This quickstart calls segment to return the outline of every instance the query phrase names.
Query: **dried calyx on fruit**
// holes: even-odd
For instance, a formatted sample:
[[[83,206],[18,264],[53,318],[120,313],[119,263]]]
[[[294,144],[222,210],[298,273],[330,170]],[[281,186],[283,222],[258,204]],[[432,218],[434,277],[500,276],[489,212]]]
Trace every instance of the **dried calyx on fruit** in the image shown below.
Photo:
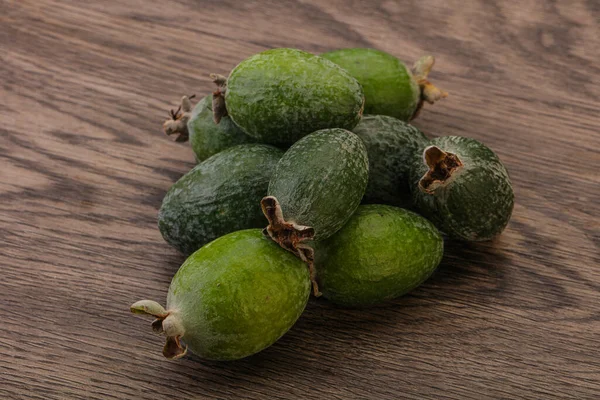
[[[196,95],[192,95],[190,96],[183,96],[179,107],[175,110],[171,109],[169,113],[170,117],[163,124],[163,129],[166,135],[170,136],[173,135],[177,135],[175,141],[178,142],[184,142],[189,139],[188,122],[190,118],[192,110],[192,105],[191,101]]]
[[[157,318],[152,323],[152,328],[154,332],[167,336],[166,342],[163,348],[163,354],[166,358],[175,359],[182,357],[187,353],[187,346],[182,346],[181,339],[185,332],[179,318],[171,311],[167,311],[157,302],[150,300],[142,300],[131,305],[130,309],[133,313],[147,315]]]
[[[413,75],[419,87],[419,101],[415,110],[410,118],[411,120],[416,118],[419,114],[425,101],[430,104],[434,104],[435,102],[448,96],[448,93],[440,89],[434,85],[428,80],[428,76],[435,63],[434,57],[429,55],[430,56],[425,56],[416,61],[412,69]]]
[[[426,174],[419,180],[418,184],[420,189],[428,193],[432,194],[438,186],[448,184],[449,180],[458,169],[463,166],[457,155],[445,152],[436,146],[429,146],[424,150],[423,155],[424,161],[429,168]]]
[[[473,139],[456,136],[434,138],[423,151],[423,159],[415,160],[411,173],[412,189],[414,202],[420,213],[432,221],[441,231],[454,238],[471,241],[489,240],[502,232],[511,217],[514,203],[514,194],[507,171],[495,153],[483,144]]]
[[[212,101],[213,119],[216,124],[220,123],[223,117],[227,116],[228,114],[225,102],[225,95],[227,88],[227,79],[225,76],[214,73],[210,75],[211,80],[216,84],[217,88],[213,93],[212,97]]]

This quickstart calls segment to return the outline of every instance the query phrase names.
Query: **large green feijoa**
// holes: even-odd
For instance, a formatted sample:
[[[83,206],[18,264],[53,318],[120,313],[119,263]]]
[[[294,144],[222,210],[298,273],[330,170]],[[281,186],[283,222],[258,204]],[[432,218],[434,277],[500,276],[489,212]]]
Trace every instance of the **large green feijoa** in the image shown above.
[[[200,163],[172,186],[164,198],[158,217],[158,226],[165,240],[184,254],[188,255],[210,241],[230,232],[242,229],[264,227],[264,219],[259,202],[267,193],[269,181],[276,164],[283,154],[281,150],[268,145],[258,144],[242,144],[225,150]]]
[[[434,86],[426,79],[434,63],[434,58],[430,56],[425,56],[415,63],[412,71],[400,60],[388,53],[379,50],[367,48],[348,48],[325,53],[320,56],[328,59],[345,69],[362,85],[365,97],[365,114],[388,115],[406,121],[415,118],[425,100],[432,104],[436,101],[448,95]]]
[[[226,116],[222,118],[219,124],[216,124],[213,117],[212,100],[212,96],[206,96],[195,105],[193,109],[190,100],[185,95],[182,99],[181,105],[177,111],[171,111],[171,118],[164,123],[163,127],[167,135],[178,134],[177,141],[181,142],[189,140],[198,162],[203,161],[209,157],[227,148],[240,144],[256,141],[246,134],[238,127],[233,122],[230,118]]]
[[[368,158],[365,145],[359,137],[350,131],[336,128],[317,131],[296,142],[281,158],[269,183],[268,194],[261,202],[263,211],[269,222],[265,232],[284,248],[295,253],[309,264],[315,295],[319,296],[318,287],[314,279],[313,252],[309,242],[326,239],[342,227],[359,205],[364,194],[368,179]]]
[[[489,240],[502,232],[511,217],[514,203],[514,194],[507,170],[493,151],[477,140],[458,136],[447,136],[433,139],[423,151],[423,157],[415,161],[411,174],[413,197],[419,212],[431,220],[442,231],[450,237],[470,241],[478,241]]]
[[[296,257],[263,236],[260,230],[254,229],[230,233],[206,245],[189,257],[174,276],[169,289],[166,309],[154,301],[143,300],[132,305],[131,312],[150,315],[157,318],[152,325],[155,331],[163,333],[168,337],[162,353],[168,358],[177,358],[185,355],[187,348],[200,357],[215,360],[234,360],[249,356],[271,345],[290,329],[304,310],[310,294],[310,282],[306,265]]]
[[[236,124],[248,134],[261,142],[278,145],[291,145],[302,137],[315,131],[327,128],[353,129],[359,121],[363,111],[364,97],[360,84],[345,71],[330,61],[309,53],[294,49],[280,48],[262,52],[247,59],[234,68],[226,81],[221,77],[216,77],[215,81],[220,87],[214,100],[217,104],[219,93],[226,92],[224,96],[226,111]]]
[[[440,262],[443,254],[443,239],[435,226],[424,218],[408,210],[385,205],[361,205],[344,227],[329,239],[315,244],[315,263],[319,285],[324,297],[337,304],[354,307],[368,306],[403,295],[424,282],[433,272]]]
[[[369,180],[363,202],[370,204],[388,204],[397,206],[410,207],[412,203],[410,187],[410,167],[418,150],[424,148],[428,140],[422,132],[407,123],[390,116],[380,115],[365,115],[353,131],[362,139],[366,146],[369,160]]]

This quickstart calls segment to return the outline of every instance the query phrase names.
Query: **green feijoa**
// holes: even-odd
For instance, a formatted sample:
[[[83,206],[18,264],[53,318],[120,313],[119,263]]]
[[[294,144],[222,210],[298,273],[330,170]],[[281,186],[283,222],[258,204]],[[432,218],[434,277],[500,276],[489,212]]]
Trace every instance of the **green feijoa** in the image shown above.
[[[410,167],[417,151],[425,147],[428,140],[422,132],[407,123],[390,116],[380,115],[365,115],[353,131],[362,139],[366,146],[369,160],[369,180],[363,202],[371,204],[388,204],[397,206],[410,207],[412,203],[410,187]]]
[[[328,59],[345,69],[362,85],[365,97],[365,113],[391,116],[406,121],[415,118],[425,100],[432,104],[436,101],[448,95],[434,86],[426,79],[434,63],[434,58],[430,56],[425,56],[415,63],[412,71],[401,61],[392,55],[383,51],[367,48],[348,48],[325,53],[320,56]]]
[[[207,96],[202,99],[194,108],[187,125],[190,133],[190,140],[192,148],[198,161],[202,161],[215,154],[225,149],[236,145],[256,141],[247,135],[238,127],[233,122],[230,117],[224,116],[218,125],[213,121],[212,96]]]
[[[226,82],[221,76],[214,79],[221,88],[216,93],[225,92],[224,99],[227,112],[234,122],[248,134],[262,142],[277,145],[291,145],[302,137],[315,131],[327,128],[353,129],[361,118],[364,98],[360,84],[345,71],[330,61],[309,53],[294,49],[280,48],[262,52],[247,59],[234,68]]]
[[[407,210],[386,205],[361,205],[344,227],[329,239],[315,244],[315,263],[319,285],[324,297],[337,304],[354,307],[368,306],[400,296],[415,288],[427,279],[440,263],[443,253],[443,240],[440,233],[431,222],[416,214]]]
[[[364,194],[368,179],[368,158],[365,146],[361,139],[353,133],[343,129],[336,128],[317,131],[296,142],[281,158],[269,183],[268,194],[261,202],[263,211],[269,222],[265,232],[285,249],[293,252],[308,264],[315,296],[320,296],[316,282],[311,242],[325,239],[340,229],[357,208]]]
[[[435,223],[438,228],[450,237],[470,241],[481,241],[491,239],[503,231],[511,216],[514,203],[514,194],[507,170],[493,151],[477,140],[458,136],[447,136],[433,139],[423,151],[423,158],[415,160],[411,174],[412,188],[414,201],[420,213]]]
[[[278,162],[269,184],[268,195],[278,200],[284,218],[289,222],[299,226],[312,228],[314,235],[311,239],[316,241],[329,237],[342,227],[359,205],[367,186],[369,168],[366,147],[360,138],[352,132],[342,129],[337,128],[317,131],[296,142]]]
[[[159,212],[158,221],[159,228],[165,240],[184,254],[188,255],[210,241],[227,233],[237,230],[264,226],[264,220],[259,201],[266,195],[269,181],[276,164],[283,154],[281,150],[268,145],[258,144],[242,144],[222,151],[200,163],[172,186],[165,197]]]
[[[306,265],[296,257],[263,236],[260,230],[252,229],[230,233],[206,245],[189,257],[174,276],[169,289],[166,309],[154,301],[143,300],[132,305],[131,310],[135,313],[148,314],[157,318],[152,325],[155,330],[168,336],[163,352],[166,358],[177,358],[185,355],[187,348],[200,357],[215,360],[233,360],[246,357],[262,350],[271,345],[290,329],[304,310],[310,294],[310,282]]]
[[[166,121],[163,125],[166,135],[178,134],[176,141],[183,142],[189,139],[197,160],[199,162],[203,161],[209,157],[227,148],[240,144],[256,141],[247,135],[226,116],[222,118],[219,124],[215,123],[213,116],[212,96],[206,96],[196,104],[193,108],[189,98],[184,96],[177,111],[171,110],[171,118]]]

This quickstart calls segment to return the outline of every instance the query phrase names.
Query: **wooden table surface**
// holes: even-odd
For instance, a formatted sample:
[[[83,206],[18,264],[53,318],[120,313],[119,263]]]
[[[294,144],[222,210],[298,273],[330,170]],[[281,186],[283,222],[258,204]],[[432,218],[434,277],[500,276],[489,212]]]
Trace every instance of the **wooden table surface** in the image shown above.
[[[0,399],[481,399],[488,398],[529,399],[567,398],[594,399],[600,398],[600,182],[598,169],[600,161],[600,2],[576,1],[280,1],[105,0],[97,2],[37,0],[0,0],[0,161],[0,269]],[[295,47],[317,53],[346,46],[376,47],[410,62],[426,52],[438,57],[432,80],[451,94],[447,99],[425,110],[415,124],[430,136],[457,134],[477,138],[496,150],[512,175],[517,198],[513,218],[504,234],[492,242],[477,244],[448,243],[444,261],[432,278],[408,296],[368,310],[340,309],[322,300],[311,300],[305,314],[284,338],[263,353],[233,363],[208,362],[192,356],[169,362],[161,356],[162,339],[151,333],[149,321],[129,314],[129,304],[146,297],[164,302],[169,282],[184,258],[164,242],[156,226],[157,210],[168,187],[195,164],[190,147],[172,142],[161,133],[161,122],[183,94],[211,92],[210,72],[225,74],[245,57],[271,47]]]

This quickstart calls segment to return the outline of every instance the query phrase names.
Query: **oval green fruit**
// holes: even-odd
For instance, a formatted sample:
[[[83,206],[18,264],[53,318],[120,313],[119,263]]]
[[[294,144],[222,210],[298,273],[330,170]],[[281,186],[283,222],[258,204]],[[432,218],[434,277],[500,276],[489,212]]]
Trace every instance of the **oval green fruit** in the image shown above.
[[[263,211],[269,222],[265,232],[284,248],[293,252],[308,264],[315,295],[320,295],[316,281],[313,260],[313,249],[309,242],[326,239],[342,227],[359,205],[364,194],[368,179],[368,158],[365,145],[359,137],[350,131],[335,128],[317,131],[296,142],[284,155],[278,163],[269,184],[268,195],[261,202]]]
[[[214,155],[196,166],[173,185],[165,196],[159,212],[158,223],[161,234],[167,242],[184,254],[189,255],[205,244],[227,233],[242,229],[264,227],[264,219],[259,202],[267,193],[269,181],[276,164],[283,154],[281,150],[271,146],[260,144],[244,144],[232,147]]]
[[[388,204],[397,206],[410,207],[412,203],[410,187],[410,167],[418,150],[424,148],[428,140],[423,133],[411,125],[392,117],[383,115],[365,115],[353,131],[362,139],[366,146],[369,160],[369,180],[363,202],[369,204]]]
[[[166,310],[153,301],[143,300],[131,306],[132,312],[152,315],[157,318],[152,327],[168,336],[162,353],[168,358],[177,358],[183,356],[188,348],[200,357],[215,360],[233,360],[243,358],[258,352],[271,345],[290,329],[304,310],[310,294],[310,282],[306,265],[293,255],[263,236],[260,230],[254,229],[230,233],[206,245],[189,257],[174,276],[169,289]]]
[[[212,96],[207,96],[197,103],[192,112],[187,125],[189,133],[189,139],[197,160],[200,162],[217,153],[227,148],[240,144],[256,141],[246,134],[238,127],[233,122],[230,117],[224,116],[218,125],[213,121]]]
[[[321,240],[330,236],[342,227],[359,205],[364,194],[368,179],[368,158],[365,145],[357,135],[344,129],[327,129],[312,133],[295,143],[278,162],[268,187],[268,195],[278,199],[284,218],[298,225],[312,228],[314,232],[313,240]]]
[[[315,131],[327,128],[338,128],[353,129],[359,121],[362,114],[364,98],[360,84],[345,71],[329,61],[309,53],[294,49],[280,48],[266,51],[255,55],[247,59],[234,68],[227,80],[225,92],[225,103],[227,112],[234,122],[249,135],[264,143],[279,145],[291,145],[302,137]]]
[[[434,225],[421,216],[407,210],[385,205],[364,205],[359,207],[347,224],[338,232],[330,238],[315,245],[315,266],[317,270],[319,285],[325,298],[337,304],[352,307],[370,306],[406,294],[426,280],[433,272],[441,261],[443,254],[443,238]]]
[[[502,232],[510,219],[514,204],[514,194],[507,170],[493,151],[477,140],[458,136],[447,136],[433,139],[423,152],[423,158],[415,161],[411,174],[413,197],[419,212],[433,222],[442,231],[450,237],[470,241],[478,241],[489,240]]]
[[[197,161],[200,162],[217,153],[229,147],[240,144],[256,141],[248,136],[227,117],[222,117],[219,125],[215,122],[213,114],[212,96],[205,97],[192,108],[191,98],[196,96],[183,96],[179,108],[170,112],[170,118],[163,123],[164,132],[169,136],[176,135],[176,142],[184,142],[189,139]]]
[[[328,59],[345,69],[362,85],[365,97],[365,114],[388,115],[404,121],[408,121],[414,118],[422,105],[423,101],[433,102],[446,96],[446,93],[436,88],[427,80],[427,76],[435,60],[430,56],[424,57],[415,64],[415,74],[401,61],[392,55],[383,51],[367,48],[348,48],[325,53],[320,56]]]

